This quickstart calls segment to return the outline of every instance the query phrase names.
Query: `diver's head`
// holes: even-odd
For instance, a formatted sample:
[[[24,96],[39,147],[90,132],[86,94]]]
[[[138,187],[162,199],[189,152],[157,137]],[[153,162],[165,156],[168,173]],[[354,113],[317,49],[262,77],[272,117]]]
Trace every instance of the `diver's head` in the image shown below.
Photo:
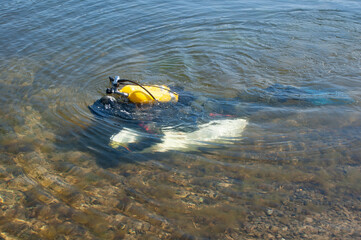
[[[114,107],[117,102],[117,100],[112,96],[106,95],[108,96],[103,96],[100,100],[100,101],[105,107],[106,108]]]

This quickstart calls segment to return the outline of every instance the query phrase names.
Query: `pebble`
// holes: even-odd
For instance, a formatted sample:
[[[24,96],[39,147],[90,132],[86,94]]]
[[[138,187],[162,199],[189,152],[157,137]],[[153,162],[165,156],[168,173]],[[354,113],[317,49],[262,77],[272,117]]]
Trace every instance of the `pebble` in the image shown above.
[[[139,231],[142,230],[143,226],[144,225],[140,222],[138,222],[134,224],[135,229]]]
[[[305,220],[305,222],[310,223],[314,222],[312,221],[314,220],[310,217],[306,217]]]
[[[274,239],[275,237],[271,234],[267,234],[267,237],[270,239]]]
[[[267,209],[266,213],[269,217],[270,216],[273,214],[273,210],[271,209]]]

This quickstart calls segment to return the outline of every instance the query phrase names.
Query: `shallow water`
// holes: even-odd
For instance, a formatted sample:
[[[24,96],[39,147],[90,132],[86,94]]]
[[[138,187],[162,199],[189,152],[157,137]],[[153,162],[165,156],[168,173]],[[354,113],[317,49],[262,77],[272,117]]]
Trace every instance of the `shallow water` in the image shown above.
[[[290,1],[180,1],[44,1],[4,0],[0,9],[0,115],[0,238],[11,239],[78,239],[154,239],[190,239],[194,238],[231,239],[333,238],[354,239],[361,237],[361,184],[360,169],[361,149],[361,84],[361,4],[357,1],[303,1],[295,4]],[[193,98],[187,116],[195,116],[195,122],[207,121],[210,113],[230,114],[221,106],[228,106],[233,115],[247,119],[248,124],[241,138],[230,142],[199,147],[194,151],[170,151],[162,153],[146,153],[112,148],[109,144],[109,137],[130,121],[96,116],[87,108],[105,94],[105,88],[109,86],[107,77],[116,75],[146,84],[165,84],[191,94]],[[300,102],[274,103],[262,90],[275,84],[318,90],[338,91],[354,101],[344,104],[311,105]],[[173,123],[172,112],[167,111],[167,126],[176,128],[188,122],[177,119]],[[153,120],[146,111],[139,114],[151,124]]]

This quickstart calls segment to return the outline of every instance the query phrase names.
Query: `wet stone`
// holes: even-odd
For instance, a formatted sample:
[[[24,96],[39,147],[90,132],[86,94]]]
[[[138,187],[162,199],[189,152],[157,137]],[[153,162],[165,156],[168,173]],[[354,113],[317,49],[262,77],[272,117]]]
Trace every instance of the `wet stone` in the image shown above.
[[[306,217],[305,220],[306,223],[312,223],[313,221],[314,220],[310,217]]]
[[[139,231],[141,231],[143,228],[143,224],[140,222],[138,222],[134,224],[134,228]]]
[[[57,232],[60,233],[64,234],[69,235],[75,230],[76,230],[76,227],[70,222],[64,222],[64,223],[57,225]]]
[[[271,231],[275,233],[279,231],[279,227],[275,226],[272,226],[270,229]]]
[[[266,212],[267,216],[271,216],[273,213],[274,212],[273,209],[267,209]]]
[[[288,229],[288,227],[286,226],[284,227],[282,227],[282,231],[287,231]]]

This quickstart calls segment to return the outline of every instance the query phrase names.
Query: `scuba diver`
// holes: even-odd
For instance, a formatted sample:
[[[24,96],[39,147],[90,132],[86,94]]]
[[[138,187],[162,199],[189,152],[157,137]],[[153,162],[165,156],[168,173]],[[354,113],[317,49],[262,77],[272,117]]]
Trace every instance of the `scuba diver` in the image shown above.
[[[221,143],[228,143],[242,138],[242,134],[248,123],[248,116],[253,111],[257,111],[265,105],[300,106],[304,107],[334,104],[345,104],[354,102],[351,98],[345,94],[337,91],[317,90],[305,87],[301,88],[279,84],[272,85],[264,89],[260,88],[251,88],[241,91],[237,98],[221,99],[210,99],[203,97],[198,97],[176,86],[174,91],[164,85],[150,85],[144,86],[134,81],[117,77],[109,77],[112,87],[106,90],[107,95],[96,101],[93,105],[89,107],[92,112],[99,116],[107,118],[116,118],[113,122],[119,132],[114,132],[109,138],[109,145],[116,149],[125,149],[129,151],[154,152],[164,152],[173,150],[182,151],[193,151],[205,146],[216,146]]]
[[[214,100],[203,98],[197,98],[193,95],[178,88],[176,92],[164,85],[150,85],[144,86],[132,80],[122,79],[118,76],[114,77],[109,77],[112,87],[106,90],[107,95],[96,101],[93,105],[89,107],[92,112],[101,117],[118,118],[118,131],[109,137],[109,145],[115,148],[124,148],[130,151],[155,152],[163,152],[172,150],[185,151],[197,150],[200,147],[208,145],[216,145],[220,143],[226,143],[240,138],[247,124],[247,120],[239,117],[234,108],[238,103],[236,100]]]

